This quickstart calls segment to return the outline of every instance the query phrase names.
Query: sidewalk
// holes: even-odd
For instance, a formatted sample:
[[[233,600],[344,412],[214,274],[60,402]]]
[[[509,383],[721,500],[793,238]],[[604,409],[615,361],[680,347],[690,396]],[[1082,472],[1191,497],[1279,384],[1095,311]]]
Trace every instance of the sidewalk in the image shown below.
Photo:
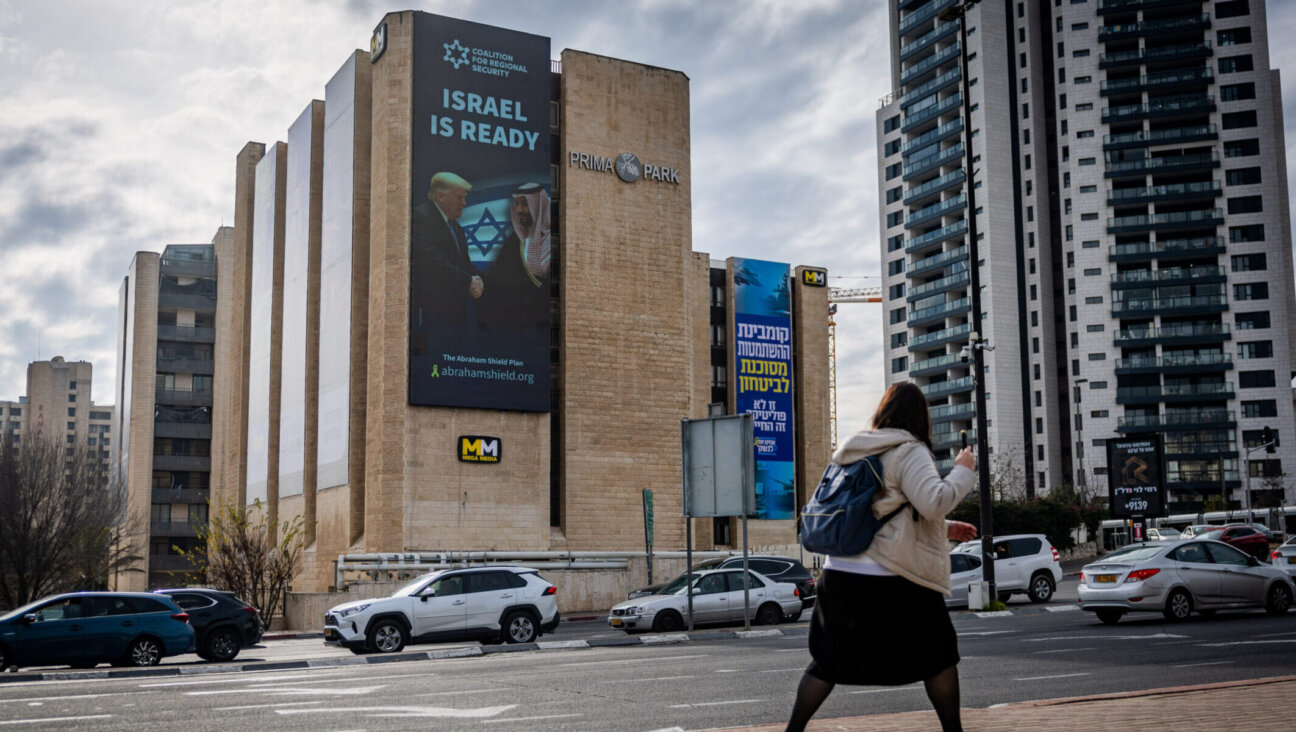
[[[1296,697],[1296,675],[1242,681],[1157,689],[1143,691],[1014,703],[982,709],[963,709],[962,724],[968,732],[1016,732],[1029,729],[1157,730],[1200,729],[1224,730],[1291,729],[1291,700]],[[938,730],[939,723],[933,710],[854,717],[813,719],[807,728],[811,732],[889,732]],[[784,729],[784,724],[728,728],[711,732],[777,732]]]

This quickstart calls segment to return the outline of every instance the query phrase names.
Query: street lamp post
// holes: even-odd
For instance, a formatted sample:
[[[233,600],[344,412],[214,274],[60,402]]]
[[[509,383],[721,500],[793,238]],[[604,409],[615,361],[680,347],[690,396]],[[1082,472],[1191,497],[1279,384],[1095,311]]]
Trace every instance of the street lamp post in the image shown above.
[[[965,157],[968,223],[969,284],[971,291],[971,310],[972,326],[968,345],[974,370],[974,391],[976,407],[976,432],[983,578],[987,587],[987,599],[997,599],[993,549],[993,521],[984,376],[984,350],[993,350],[981,333],[982,323],[976,205],[973,161],[971,105],[970,99],[967,14],[981,0],[963,0],[943,10],[938,17],[945,22],[958,20],[960,27],[961,90],[964,123]]]

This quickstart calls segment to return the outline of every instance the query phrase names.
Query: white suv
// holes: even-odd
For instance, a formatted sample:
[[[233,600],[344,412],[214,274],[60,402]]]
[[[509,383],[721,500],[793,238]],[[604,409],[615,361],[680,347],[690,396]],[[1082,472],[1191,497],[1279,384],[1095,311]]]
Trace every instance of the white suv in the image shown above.
[[[559,623],[555,586],[542,578],[535,569],[512,566],[493,566],[442,570],[421,576],[386,598],[354,601],[332,607],[325,616],[324,638],[326,643],[346,647],[358,654],[370,652],[392,653],[400,651],[410,642],[478,640],[485,644],[533,642],[540,634],[552,632]]]
[[[1047,602],[1051,598],[1062,576],[1059,554],[1043,534],[1025,534],[993,537],[992,548],[996,558],[994,568],[998,599],[1004,603],[1015,593],[1026,593],[1033,603]],[[967,555],[971,561],[961,566],[952,559],[952,582],[963,578],[953,576],[959,574],[959,567],[970,574],[975,573],[975,580],[980,580],[981,540],[975,540],[959,544],[953,553]],[[956,593],[961,590],[966,603],[966,581],[963,587],[953,586]]]

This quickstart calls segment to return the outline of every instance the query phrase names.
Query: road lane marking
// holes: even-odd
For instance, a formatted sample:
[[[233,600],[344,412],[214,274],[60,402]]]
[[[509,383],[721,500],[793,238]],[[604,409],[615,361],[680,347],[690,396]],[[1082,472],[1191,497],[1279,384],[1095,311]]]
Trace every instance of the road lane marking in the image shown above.
[[[480,689],[461,691],[456,691],[434,692],[413,695],[415,697],[444,696],[451,695],[460,695],[490,693],[496,693],[510,690],[510,687],[498,687],[500,688]]]
[[[670,708],[680,709],[687,708],[695,708],[717,706],[738,704],[759,703],[765,700],[761,699],[743,699],[739,700],[731,700],[712,702],[706,702],[687,704],[682,704],[670,705]]]
[[[655,681],[676,680],[696,678],[694,675],[685,675],[683,676],[674,676],[640,679],[636,680],[642,682]]]
[[[516,704],[471,709],[462,709],[443,707],[418,706],[342,707],[332,707],[317,709],[276,709],[275,712],[280,715],[313,714],[339,714],[345,712],[352,712],[378,717],[419,717],[478,718],[493,717],[515,708]]]
[[[271,681],[317,678],[325,675],[330,676],[341,673],[343,669],[332,671],[323,671],[311,673],[285,674],[274,674],[264,675],[266,672],[249,672],[233,674],[228,677],[172,682],[165,682],[138,684],[138,688],[150,688],[239,683],[259,683]]]
[[[0,721],[0,725],[40,724],[51,723],[77,722],[82,721],[104,719],[110,719],[114,715],[96,715],[76,716],[32,719],[12,720],[6,720]]]
[[[782,669],[769,669],[759,671],[762,673],[774,673],[797,672],[802,672],[806,669],[803,665],[798,667]]]
[[[849,694],[866,694],[881,693],[908,690],[916,690],[924,688],[918,684],[911,684],[909,685],[861,690],[846,692]]]
[[[188,696],[200,696],[234,694],[248,694],[255,693],[280,696],[323,695],[364,695],[386,688],[386,684],[362,687],[342,688],[326,688],[322,689],[297,687],[251,687],[239,689],[230,689],[184,692]]]
[[[1203,643],[1196,644],[1203,647],[1224,647],[1229,646],[1252,645],[1285,644],[1296,643],[1296,639],[1284,639],[1282,640],[1256,640],[1225,642]]]
[[[559,668],[568,667],[579,667],[595,665],[622,664],[642,664],[650,662],[682,660],[704,658],[709,657],[709,654],[694,654],[692,655],[685,655],[661,657],[656,657],[648,659],[623,659],[557,664],[553,667]]]
[[[1096,647],[1082,647],[1080,648],[1074,648],[1054,649],[1031,652],[1035,654],[1047,654],[1054,653],[1075,652],[1092,650]]]
[[[1044,610],[1051,613],[1062,612],[1079,611],[1082,609],[1077,605],[1062,605],[1054,606],[1050,605],[1045,607]]]
[[[991,631],[958,632],[957,635],[960,637],[969,636],[967,637],[976,636],[986,636],[1004,634],[1015,632],[1016,631],[1002,630],[995,630]]]
[[[260,704],[212,708],[212,711],[226,711],[285,707],[294,706],[306,706],[322,704],[324,701],[308,701],[304,702],[283,702]]]
[[[1286,632],[1282,633],[1263,634],[1254,636],[1252,637],[1258,638],[1281,637],[1283,636],[1296,635],[1296,632]]]
[[[1177,665],[1172,666],[1172,668],[1184,668],[1204,666],[1223,665],[1235,663],[1231,660],[1224,660],[1226,661],[1207,662]]]
[[[1094,640],[1135,640],[1164,639],[1171,638],[1175,639],[1192,638],[1186,635],[1163,633],[1144,635],[1109,635],[1099,634],[1044,637],[1019,639],[1023,642],[1040,642],[1063,641],[1079,639]]]
[[[517,718],[489,719],[482,720],[483,724],[542,720],[551,719],[577,717],[584,716],[581,714],[574,714],[545,715],[543,716],[536,716]]]
[[[153,693],[158,692],[107,692],[109,693],[87,694],[59,696],[29,697],[9,699],[0,699],[0,704],[7,703],[58,701],[77,699],[93,699],[126,694]]]
[[[1016,678],[1012,681],[1028,681],[1047,680],[1065,678],[1080,677],[1092,675],[1089,673],[1072,673],[1070,674],[1049,675],[1041,676]]]

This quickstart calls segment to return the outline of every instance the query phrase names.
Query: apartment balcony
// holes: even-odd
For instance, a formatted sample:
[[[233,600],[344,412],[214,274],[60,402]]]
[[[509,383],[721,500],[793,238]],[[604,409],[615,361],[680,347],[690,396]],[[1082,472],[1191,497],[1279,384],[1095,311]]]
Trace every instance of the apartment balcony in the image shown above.
[[[1236,420],[1233,412],[1226,409],[1201,409],[1170,412],[1158,415],[1129,416],[1118,418],[1117,432],[1139,432],[1160,431],[1166,429],[1231,429],[1236,427]]]
[[[1137,177],[1152,175],[1210,170],[1220,166],[1218,151],[1212,149],[1210,152],[1147,158],[1139,160],[1106,163],[1105,177],[1110,178]]]
[[[971,392],[975,387],[973,376],[966,376],[948,380],[930,383],[920,387],[928,401],[954,394]]]
[[[1175,284],[1225,282],[1227,272],[1220,266],[1201,266],[1199,267],[1174,267],[1155,270],[1137,270],[1113,273],[1111,280],[1112,287],[1116,289],[1134,287],[1165,286]]]
[[[911,254],[923,252],[945,241],[966,235],[968,226],[968,221],[964,219],[947,226],[930,231],[906,241],[905,250],[906,254]]]
[[[940,11],[955,4],[961,0],[937,0],[921,8],[902,17],[898,25],[898,34],[902,36],[916,28],[923,23],[932,21],[938,15]]]
[[[152,572],[189,572],[196,571],[193,565],[190,561],[179,555],[170,555],[172,554],[161,555],[151,554],[149,557],[149,570]]]
[[[966,208],[967,204],[966,194],[960,193],[959,195],[941,202],[913,211],[906,219],[904,228],[909,229],[940,217],[946,216]]]
[[[1109,261],[1118,262],[1127,262],[1150,261],[1154,259],[1170,260],[1178,258],[1193,258],[1217,255],[1226,251],[1224,239],[1218,236],[1182,238],[1114,245],[1109,251]]]
[[[1165,476],[1167,489],[1201,491],[1212,493],[1217,498],[1221,485],[1221,474],[1218,468],[1218,455],[1213,455],[1216,462],[1216,467],[1212,469],[1168,471]],[[1224,470],[1223,477],[1226,488],[1231,489],[1241,487],[1240,472],[1236,470]],[[1185,511],[1175,511],[1179,513],[1194,512],[1200,510],[1200,506],[1195,506]],[[1174,506],[1174,503],[1168,503],[1167,507]]]
[[[907,206],[922,202],[934,197],[942,191],[963,185],[966,179],[965,171],[961,168],[906,190],[902,203]]]
[[[1215,372],[1233,369],[1232,356],[1226,353],[1204,354],[1154,357],[1153,356],[1116,359],[1115,374],[1120,375],[1151,373],[1176,373]]]
[[[963,289],[967,287],[970,281],[970,272],[964,271],[912,287],[906,298],[909,303],[937,294],[957,289]]]
[[[1221,400],[1233,399],[1235,395],[1232,383],[1206,383],[1193,385],[1167,385],[1136,387],[1121,387],[1117,389],[1116,402],[1120,404],[1176,403],[1196,401]]]
[[[208,423],[191,424],[160,421],[154,421],[154,437],[161,438],[210,439],[212,435],[212,425]]]
[[[1099,0],[1097,11],[1100,16],[1111,13],[1124,12],[1181,6],[1192,6],[1200,8],[1203,0]]]
[[[1113,342],[1115,347],[1130,348],[1157,345],[1178,345],[1194,343],[1212,343],[1228,341],[1232,338],[1228,323],[1209,323],[1157,326],[1148,326],[1124,329],[1115,332]]]
[[[154,454],[153,461],[153,471],[205,471],[210,472],[211,464],[210,456],[178,455],[168,455]]]
[[[150,537],[196,537],[199,528],[203,527],[206,523],[191,523],[187,521],[162,521],[152,520],[150,524]]]
[[[1143,130],[1127,133],[1104,135],[1104,150],[1125,149],[1160,145],[1179,144],[1196,141],[1206,141],[1219,139],[1216,124],[1207,124],[1152,131]]]
[[[971,323],[967,323],[911,337],[907,348],[911,352],[931,349],[955,341],[966,340],[971,331]]]
[[[1104,69],[1122,66],[1156,63],[1172,60],[1177,61],[1186,61],[1210,57],[1214,54],[1211,41],[1205,40],[1169,46],[1160,46],[1104,53],[1099,56],[1099,68]]]
[[[1208,440],[1184,439],[1185,436],[1192,437],[1197,433],[1191,431],[1169,432],[1163,446],[1163,451],[1166,456],[1172,456],[1181,459],[1201,458],[1205,459],[1234,458],[1239,457],[1236,443],[1232,439],[1224,440]]]
[[[1180,296],[1172,297],[1140,297],[1112,303],[1113,318],[1149,317],[1155,315],[1198,315],[1222,312],[1228,309],[1227,298],[1222,294],[1212,295]]]
[[[1204,89],[1214,82],[1213,70],[1207,66],[1194,69],[1178,69],[1133,77],[1103,81],[1100,88],[1100,95],[1105,96],[1116,94],[1129,94],[1147,92],[1160,92],[1178,89]]]
[[[214,374],[214,361],[208,358],[170,357],[159,354],[156,361],[158,371],[169,373],[188,373],[204,375]]]
[[[184,342],[214,343],[215,328],[206,327],[168,325],[158,325],[157,340],[164,340]]]
[[[936,424],[954,421],[971,421],[975,416],[975,404],[971,402],[966,403],[942,405],[928,408],[931,423]]]
[[[907,321],[911,327],[932,323],[951,317],[956,317],[970,312],[970,299],[965,297],[940,305],[909,311]]]
[[[950,369],[967,365],[960,358],[958,354],[944,354],[939,356],[911,362],[908,372],[910,377],[929,375],[935,373],[942,373]]]
[[[203,294],[168,292],[163,291],[158,294],[158,309],[162,311],[185,310],[193,310],[197,312],[214,312],[216,307],[216,299],[214,295],[210,296]]]
[[[1222,209],[1205,209],[1207,210],[1186,211],[1158,214],[1115,217],[1107,219],[1107,232],[1112,234],[1123,233],[1133,233],[1157,230],[1189,229],[1193,228],[1214,227],[1224,224],[1224,217]]]
[[[1164,39],[1167,35],[1198,33],[1211,27],[1211,19],[1209,14],[1202,13],[1197,15],[1121,24],[1100,26],[1098,34],[1099,42],[1108,42],[1121,39],[1153,36]]]
[[[915,159],[905,165],[903,171],[903,180],[907,181],[919,175],[948,164],[960,161],[963,157],[965,151],[961,142],[936,153]]]
[[[926,82],[903,94],[900,98],[900,107],[907,112],[908,107],[921,100],[945,88],[960,82],[962,78],[961,66],[955,66],[954,68]]]
[[[925,2],[929,2],[931,0],[897,0],[897,9],[904,10],[910,8],[916,5],[919,5]]]
[[[961,117],[906,141],[901,148],[902,155],[907,156],[911,151],[919,149],[959,133],[963,130],[963,121]]]
[[[952,36],[958,33],[959,27],[959,22],[948,22],[938,25],[932,30],[915,39],[907,45],[901,46],[897,59],[902,62],[929,48],[934,44],[944,38]]]
[[[1221,181],[1215,180],[1165,185],[1108,190],[1107,204],[1114,207],[1141,203],[1174,201],[1179,202],[1210,201],[1223,194]]]
[[[156,404],[172,406],[213,406],[213,395],[211,391],[178,390],[170,389],[156,389],[155,394]]]
[[[956,93],[927,108],[905,115],[901,128],[901,132],[908,132],[936,119],[943,115],[960,108],[962,104],[961,93]]]
[[[906,276],[910,279],[946,268],[955,263],[966,261],[968,256],[967,246],[963,245],[951,250],[914,261],[907,267]]]
[[[1105,108],[1102,112],[1102,120],[1104,124],[1182,116],[1194,116],[1206,114],[1215,111],[1214,97],[1209,95],[1188,95],[1155,100],[1146,103]]]
[[[167,258],[160,258],[160,274],[181,277],[206,278],[213,278],[217,276],[217,263],[213,260],[204,261],[200,260]]]
[[[974,428],[963,431],[955,430],[939,432],[933,431],[931,435],[933,450],[939,450],[953,447],[961,445],[962,432],[965,432],[970,446],[976,444],[976,430]]]
[[[945,64],[955,61],[961,61],[960,50],[961,46],[957,40],[923,60],[903,70],[900,77],[899,82],[902,87],[921,81],[926,75],[933,73]]]
[[[151,503],[202,504],[207,502],[210,497],[209,489],[191,488],[172,489],[168,488],[152,488]]]

